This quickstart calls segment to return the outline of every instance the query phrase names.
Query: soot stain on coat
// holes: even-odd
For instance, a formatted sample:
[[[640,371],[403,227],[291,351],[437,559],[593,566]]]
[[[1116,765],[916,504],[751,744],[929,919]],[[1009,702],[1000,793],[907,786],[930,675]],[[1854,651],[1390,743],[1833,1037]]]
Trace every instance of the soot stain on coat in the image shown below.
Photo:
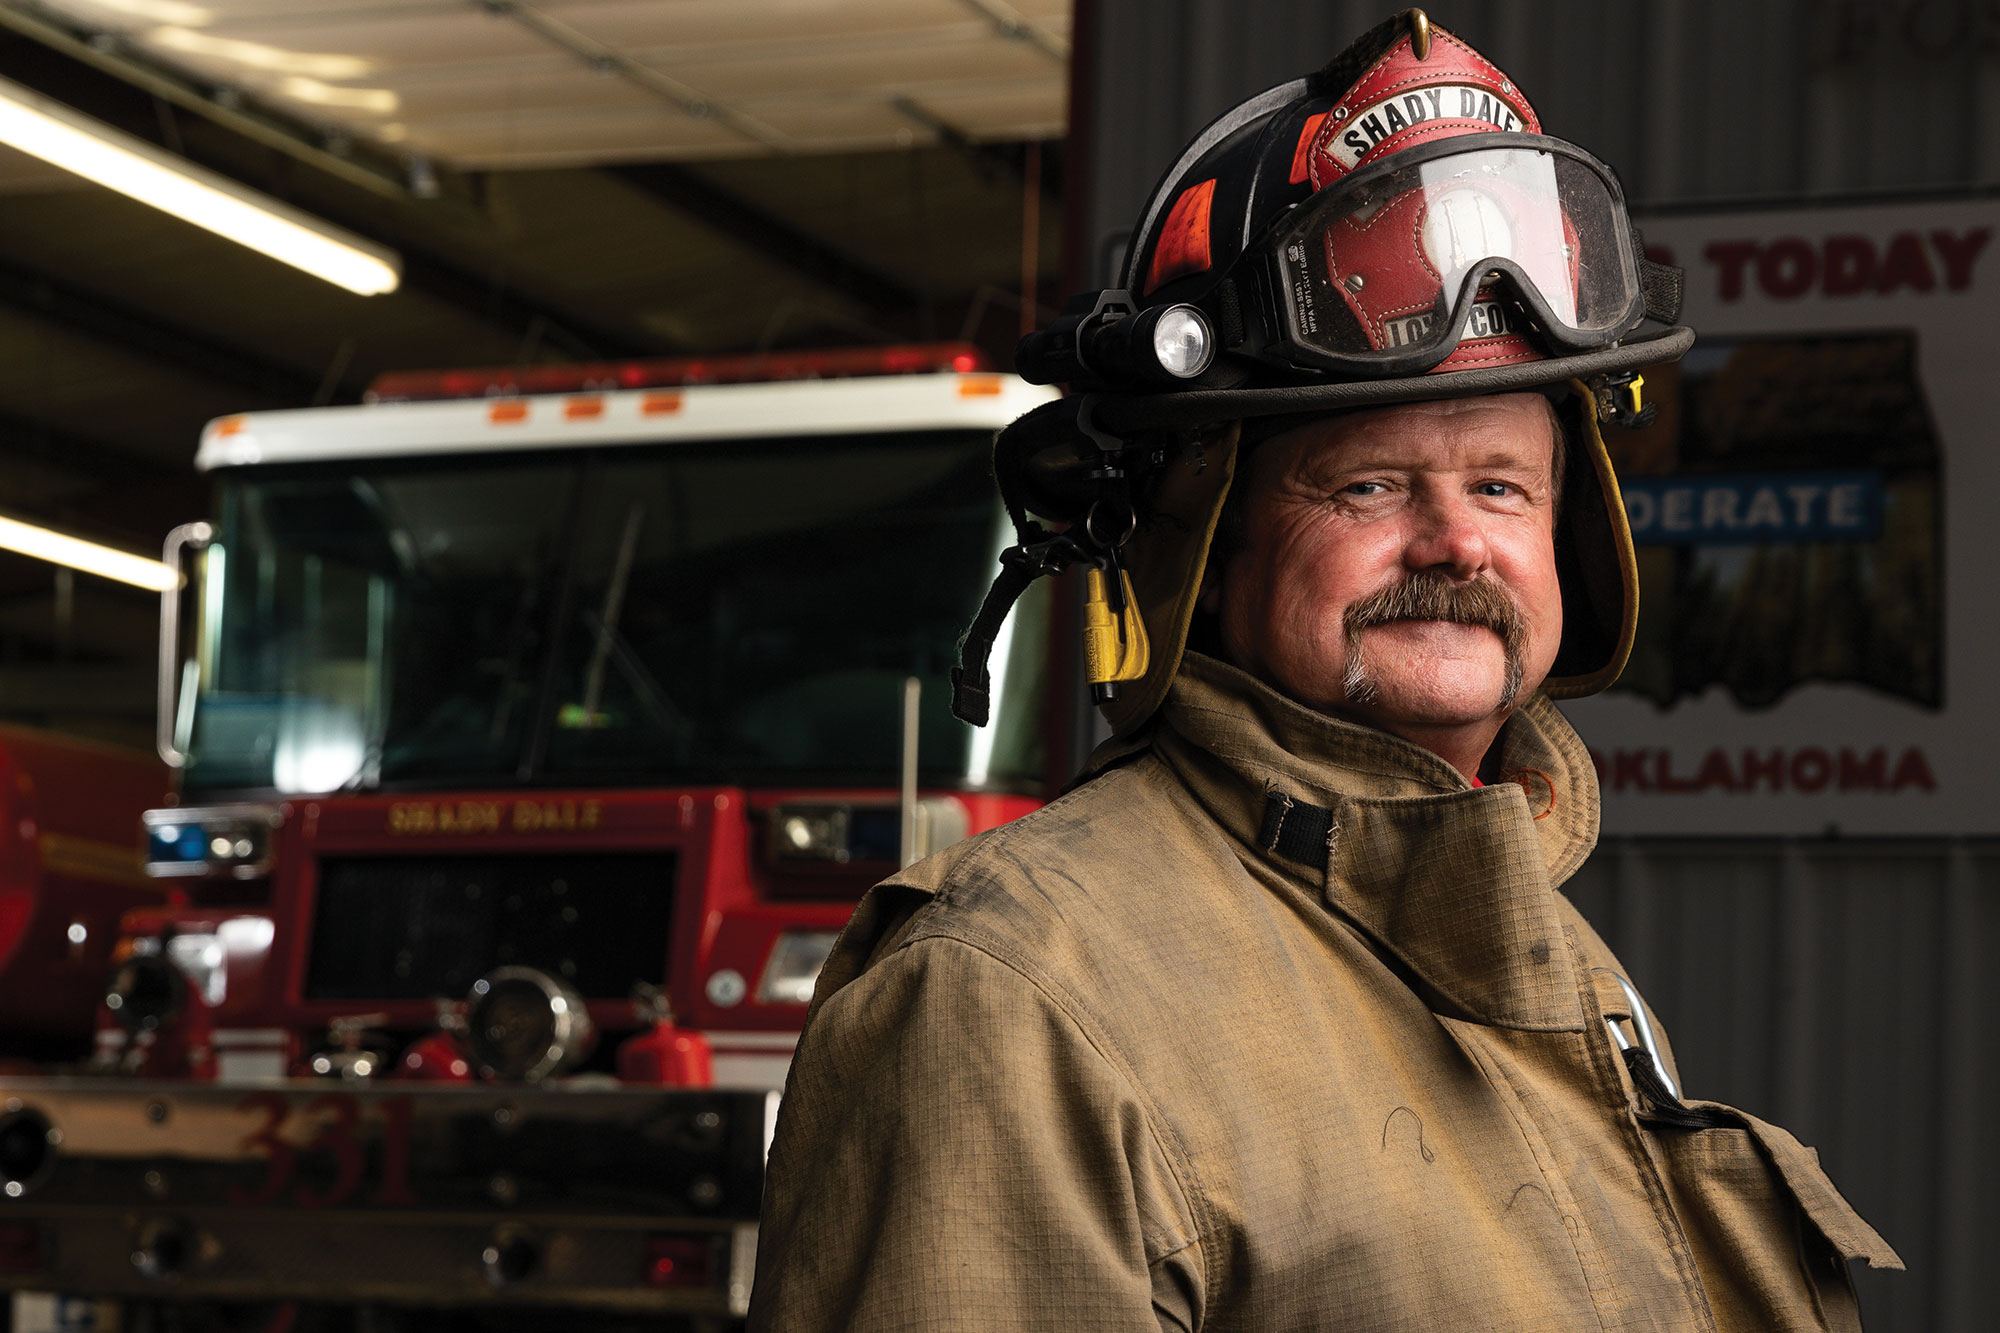
[[[1535,1182],[1523,1182],[1513,1193],[1504,1211],[1511,1213],[1524,1193],[1531,1190],[1541,1197],[1551,1210],[1555,1212],[1572,1238],[1579,1233],[1579,1224],[1576,1218],[1560,1211],[1553,1197],[1544,1186]]]
[[[1406,1116],[1415,1125],[1416,1143],[1421,1159],[1428,1164],[1435,1161],[1435,1155],[1425,1142],[1423,1121],[1419,1115],[1408,1107],[1403,1105],[1397,1105],[1388,1115],[1383,1126],[1381,1146],[1386,1152],[1391,1127],[1396,1123],[1398,1116]]]
[[[1017,888],[1024,887],[1034,890],[1041,907],[1050,909],[1058,921],[1064,916],[1057,898],[1044,884],[1043,878],[1063,883],[1079,896],[1087,896],[1087,891],[1077,879],[1060,868],[1044,864],[1032,864],[1010,849],[1001,849],[995,856],[1015,873],[1010,877],[992,874],[985,877],[984,883],[994,891],[987,900],[990,909],[1005,919],[1017,922],[1027,922],[1033,919]]]
[[[1531,1190],[1535,1191],[1542,1196],[1543,1200],[1553,1208],[1555,1203],[1543,1186],[1534,1182],[1526,1182],[1517,1187],[1510,1199],[1505,1211],[1510,1212],[1515,1208],[1524,1192]]]
[[[1535,944],[1530,950],[1530,958],[1536,965],[1546,965],[1550,961],[1551,953],[1551,947],[1547,941],[1542,941]]]

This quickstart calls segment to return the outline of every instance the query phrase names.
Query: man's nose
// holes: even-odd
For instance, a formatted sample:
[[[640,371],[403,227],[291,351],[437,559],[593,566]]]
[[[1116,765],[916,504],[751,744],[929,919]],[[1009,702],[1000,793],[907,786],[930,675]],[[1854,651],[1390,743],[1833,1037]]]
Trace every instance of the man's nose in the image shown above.
[[[1470,579],[1486,571],[1491,557],[1480,513],[1462,497],[1434,496],[1419,497],[1412,507],[1403,563],[1409,570],[1435,569],[1461,579]]]

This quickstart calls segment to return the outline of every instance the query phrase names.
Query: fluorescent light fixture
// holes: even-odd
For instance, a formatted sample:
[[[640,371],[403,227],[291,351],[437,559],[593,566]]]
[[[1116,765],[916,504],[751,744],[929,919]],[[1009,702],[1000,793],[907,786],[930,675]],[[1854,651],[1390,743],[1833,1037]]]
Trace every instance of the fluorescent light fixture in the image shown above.
[[[216,16],[213,10],[181,0],[85,0],[91,8],[107,9],[120,14],[151,22],[199,27],[214,23]]]
[[[393,291],[400,283],[400,257],[394,252],[115,129],[11,81],[0,79],[0,142],[364,296]]]
[[[347,108],[379,114],[393,114],[400,108],[400,97],[394,90],[353,87],[326,83],[304,76],[288,76],[275,85],[278,92],[289,97],[316,105]]]
[[[178,575],[161,562],[8,518],[0,517],[0,548],[154,591],[165,591],[178,587]]]
[[[178,27],[163,27],[146,34],[146,43],[191,55],[203,56],[257,70],[323,79],[345,79],[365,76],[373,70],[373,63],[363,58],[343,55],[297,52],[253,42],[221,37]]]

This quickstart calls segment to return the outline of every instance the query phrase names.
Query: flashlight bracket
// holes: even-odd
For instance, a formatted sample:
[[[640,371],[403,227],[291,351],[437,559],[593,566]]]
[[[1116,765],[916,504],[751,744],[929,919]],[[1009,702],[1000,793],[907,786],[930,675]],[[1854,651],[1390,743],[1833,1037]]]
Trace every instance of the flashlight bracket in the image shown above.
[[[1031,383],[1068,383],[1097,386],[1107,383],[1107,367],[1092,364],[1086,348],[1104,328],[1135,316],[1137,306],[1129,293],[1121,289],[1107,289],[1073,295],[1058,318],[1046,328],[1023,336],[1016,350],[1016,370]]]
[[[1074,419],[1077,432],[1095,446],[1099,455],[1098,465],[1090,470],[1089,476],[1100,481],[1122,480],[1126,475],[1123,466],[1123,455],[1129,444],[1126,440],[1099,427],[1094,420],[1094,413],[1099,401],[1095,395],[1086,395],[1078,400]]]

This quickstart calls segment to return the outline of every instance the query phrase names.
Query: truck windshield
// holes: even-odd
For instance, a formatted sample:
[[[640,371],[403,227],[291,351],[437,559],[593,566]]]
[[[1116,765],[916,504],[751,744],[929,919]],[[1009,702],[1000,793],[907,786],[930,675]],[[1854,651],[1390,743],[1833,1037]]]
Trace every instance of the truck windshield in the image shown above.
[[[1001,789],[1039,782],[1046,600],[1024,602],[995,654],[995,725],[977,731],[950,716],[948,673],[1009,532],[989,478],[990,434],[957,430],[401,461],[364,460],[223,472],[218,537],[202,567],[197,634],[176,726],[190,792],[312,792],[384,786],[687,783],[894,785],[900,767],[903,680],[922,681],[920,772],[928,784]]]

